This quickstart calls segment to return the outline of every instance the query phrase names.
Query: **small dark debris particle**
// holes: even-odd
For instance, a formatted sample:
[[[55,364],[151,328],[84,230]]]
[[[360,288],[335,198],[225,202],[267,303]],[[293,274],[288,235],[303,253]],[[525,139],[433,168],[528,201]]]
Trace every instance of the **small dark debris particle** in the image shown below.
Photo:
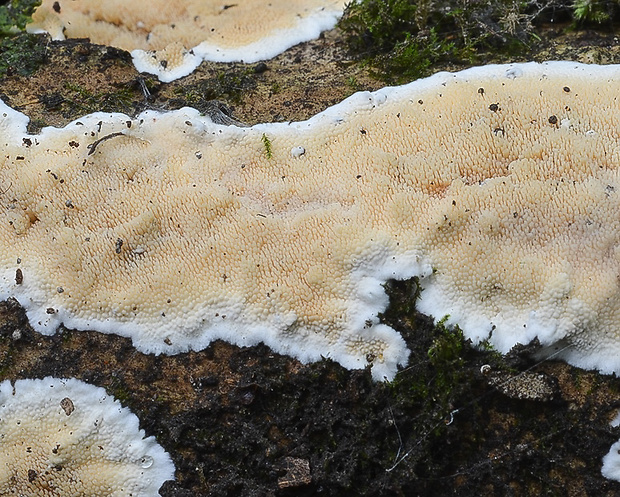
[[[361,179],[362,177],[362,175],[358,175],[357,174],[356,179]]]
[[[368,353],[367,355],[366,353],[366,360],[368,364],[372,364],[376,359],[376,355],[372,353]]]
[[[79,142],[73,140],[69,142],[68,141],[68,145],[72,147],[72,148],[76,148],[80,146]]]
[[[489,110],[491,110],[493,112],[497,112],[499,109],[499,105],[496,103],[494,103],[489,106]]]
[[[28,472],[28,481],[31,483],[35,480],[37,476],[37,472],[35,470],[31,469],[29,469]]]
[[[480,87],[481,88],[477,88],[479,89],[477,90],[480,95],[484,95],[484,90],[485,92],[484,88]]]
[[[167,68],[168,63],[167,60],[162,60],[161,59],[160,64],[164,69]]]
[[[70,200],[66,200],[65,205],[66,207],[70,208],[74,208],[74,205],[73,205],[71,200],[69,199]]]
[[[52,453],[55,454],[59,453],[58,452],[58,448],[59,450],[60,446],[59,444],[55,444],[57,445],[52,449]]]
[[[56,13],[60,13],[61,12],[61,8],[59,3],[57,0],[53,5],[53,9]]]
[[[205,388],[214,387],[219,384],[219,379],[215,376],[208,376],[206,377],[201,377],[193,381],[192,384],[193,387],[201,390]]]
[[[50,314],[55,314],[56,312],[56,310],[55,309],[50,307],[46,309],[46,313],[52,315]]]
[[[420,104],[423,104],[423,100],[419,99],[421,100],[418,100],[419,105]]]
[[[360,132],[362,135],[366,135],[367,133],[367,131],[366,130],[362,128],[361,130],[360,128]]]
[[[493,132],[496,136],[501,134],[501,136],[503,136],[505,135],[505,131],[504,128],[495,128]]]
[[[164,342],[165,344],[170,346],[171,344],[172,346],[172,342],[171,341],[168,337],[164,339]]]
[[[127,128],[131,128],[132,124],[132,121],[128,120],[127,122],[126,120],[126,124]]]
[[[550,124],[555,125],[558,123],[558,119],[557,116],[553,115],[551,115],[548,119],[548,120]]]
[[[26,158],[23,156],[16,156],[16,160],[23,160]]]
[[[235,397],[238,403],[247,406],[251,405],[256,399],[260,392],[260,386],[255,383],[251,383],[251,384],[240,386],[236,389],[235,393]]]
[[[28,138],[23,138],[22,140],[24,145],[27,147],[30,147],[32,144],[32,140]]]
[[[57,291],[60,295],[60,293],[64,293],[64,288],[62,287],[57,287]]]
[[[61,400],[60,405],[63,410],[67,416],[71,415],[72,413],[75,409],[75,407],[71,399],[67,397],[66,397]]]
[[[116,242],[115,248],[115,252],[118,254],[120,254],[122,249],[123,241],[122,239],[118,238]]]
[[[564,86],[563,88],[564,92],[568,92],[566,93],[570,92],[570,88],[568,86]]]
[[[259,74],[263,73],[269,69],[266,63],[262,62],[259,62],[254,68],[254,72],[255,74]]]
[[[19,285],[23,283],[23,273],[21,269],[19,268],[16,269],[15,281],[17,285]]]

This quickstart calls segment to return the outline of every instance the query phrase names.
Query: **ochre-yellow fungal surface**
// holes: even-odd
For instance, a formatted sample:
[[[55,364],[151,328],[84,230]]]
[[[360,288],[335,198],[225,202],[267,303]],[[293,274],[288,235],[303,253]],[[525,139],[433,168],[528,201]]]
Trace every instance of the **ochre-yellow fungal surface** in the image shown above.
[[[204,60],[221,61],[241,60],[248,62],[271,58],[298,43],[318,37],[322,30],[332,29],[344,10],[345,0],[246,0],[228,3],[211,0],[160,1],[154,0],[44,0],[33,16],[33,23],[28,26],[29,32],[48,32],[53,39],[88,38],[94,43],[114,46],[131,52],[138,70],[157,74],[162,81],[170,81],[189,74]]]
[[[4,106],[1,115],[0,261],[2,298],[15,296],[26,309],[34,329],[52,334],[59,324],[130,336],[139,350],[157,353],[201,349],[218,337],[240,345],[263,341],[277,351],[308,361],[330,357],[351,369],[372,365],[374,378],[391,378],[409,356],[403,339],[376,317],[388,304],[382,285],[387,279],[419,276],[423,290],[417,308],[438,318],[449,315],[475,343],[487,339],[502,352],[538,337],[544,345],[564,347],[562,356],[582,366],[620,370],[620,251],[620,131],[620,68],[557,62],[477,68],[454,74],[441,73],[405,86],[358,94],[302,123],[260,124],[249,128],[217,126],[191,108],[165,114],[148,111],[133,119],[123,115],[94,114],[78,120],[61,129],[47,128],[38,135],[26,135],[26,117]]]
[[[17,380],[13,386],[9,380],[0,383],[0,496],[48,497],[52,496],[75,497],[152,497],[156,495],[163,482],[174,478],[174,467],[170,458],[152,437],[145,438],[145,432],[139,429],[138,418],[100,388],[72,379],[60,379],[48,377],[42,380]]]

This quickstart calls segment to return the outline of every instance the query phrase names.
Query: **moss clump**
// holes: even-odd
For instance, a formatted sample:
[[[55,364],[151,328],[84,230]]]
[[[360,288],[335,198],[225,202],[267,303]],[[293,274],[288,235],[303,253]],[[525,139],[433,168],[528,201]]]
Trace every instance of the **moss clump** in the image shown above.
[[[0,77],[15,75],[24,76],[28,76],[34,73],[46,60],[46,42],[44,38],[40,36],[26,34],[25,33],[12,37],[0,37]]]
[[[265,150],[265,152],[267,159],[271,159],[273,157],[271,140],[263,132],[261,139],[263,143]]]
[[[217,100],[224,101],[230,104],[242,104],[245,93],[254,90],[257,85],[249,70],[242,70],[234,69],[226,72],[220,72],[214,76],[207,79],[201,80],[196,84],[186,84],[176,87],[173,91],[175,96],[167,103],[172,108],[177,108],[188,105],[196,108],[202,112],[207,111],[212,105],[212,100]]]
[[[109,92],[93,92],[76,83],[68,82],[64,85],[66,91],[58,98],[59,102],[56,102],[55,95],[50,95],[50,102],[43,100],[46,105],[51,108],[57,107],[60,105],[67,115],[84,114],[100,111],[105,112],[128,112],[131,108],[134,91],[127,86],[121,86],[117,91]]]
[[[27,34],[23,33],[25,27],[31,20],[32,13],[40,4],[42,0],[11,0],[0,6],[0,77],[14,75],[29,76],[45,61],[45,42],[42,37]]]
[[[30,22],[34,10],[41,4],[41,0],[11,0],[0,6],[0,36],[8,36],[16,34],[24,30],[26,25]]]
[[[344,30],[349,47],[373,65],[384,79],[397,82],[417,78],[430,72],[430,66],[438,62],[477,62],[484,52],[509,51],[513,55],[518,51],[523,52],[534,37],[533,24],[551,3],[551,0],[538,1],[534,0],[476,0],[472,1],[456,0],[441,1],[431,0],[357,0],[348,5],[339,26]]]
[[[573,18],[576,25],[591,23],[601,24],[601,23],[613,21],[617,17],[620,12],[620,3],[618,0],[612,1],[588,0],[575,0],[572,5],[573,13]]]

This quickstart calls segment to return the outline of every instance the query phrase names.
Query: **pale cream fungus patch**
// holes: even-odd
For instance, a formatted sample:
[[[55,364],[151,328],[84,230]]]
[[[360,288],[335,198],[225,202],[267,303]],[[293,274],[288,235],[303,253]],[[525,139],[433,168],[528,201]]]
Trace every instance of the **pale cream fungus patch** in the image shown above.
[[[102,389],[75,379],[60,379],[48,377],[41,380],[18,380],[13,384],[7,380],[0,384],[0,495],[34,497],[152,497],[160,494],[158,490],[166,480],[174,479],[174,467],[169,455],[158,445],[153,437],[145,437],[144,431],[139,429],[138,418]]]
[[[148,111],[134,119],[118,114],[89,115],[61,129],[45,128],[40,135],[26,135],[26,117],[4,106],[0,197],[1,297],[15,296],[26,309],[34,329],[52,334],[60,324],[130,336],[140,351],[173,353],[202,348],[218,337],[240,345],[264,342],[274,349],[309,362],[327,356],[352,369],[372,364],[375,378],[392,377],[409,354],[401,337],[377,319],[388,303],[381,283],[419,275],[423,289],[418,308],[439,318],[447,314],[475,343],[487,339],[502,352],[538,337],[547,346],[567,346],[561,355],[574,363],[607,371],[620,370],[620,294],[619,289],[620,167],[620,67],[556,63],[481,67],[455,74],[441,73],[405,86],[357,94],[303,123],[261,124],[250,128],[218,126],[191,108],[165,114]]]
[[[53,39],[88,38],[94,43],[108,45],[131,51],[138,70],[158,75],[162,81],[170,81],[189,74],[204,60],[253,62],[271,58],[296,44],[318,37],[321,31],[333,28],[344,9],[345,0],[246,0],[229,3],[211,0],[160,1],[148,0],[44,0],[33,16],[33,23],[28,26],[29,32],[49,32]]]

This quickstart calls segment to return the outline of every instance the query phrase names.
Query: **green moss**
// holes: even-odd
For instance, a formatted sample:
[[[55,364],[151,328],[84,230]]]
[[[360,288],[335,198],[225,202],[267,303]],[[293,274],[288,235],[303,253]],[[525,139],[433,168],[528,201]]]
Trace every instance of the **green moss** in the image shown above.
[[[173,108],[188,105],[195,107],[202,111],[212,100],[222,100],[231,103],[242,103],[244,95],[246,91],[250,91],[256,88],[256,82],[251,75],[249,70],[230,70],[225,72],[221,72],[214,77],[200,81],[194,85],[184,85],[177,87],[174,91],[176,98],[172,99],[170,103]]]
[[[132,398],[132,394],[123,380],[122,380],[117,376],[113,374],[112,379],[110,384],[106,389],[118,400],[125,406]]]
[[[31,20],[32,12],[41,4],[41,0],[11,0],[0,6],[0,77],[16,74],[23,76],[30,76],[45,60],[45,46],[47,42],[43,37],[24,33],[25,27]]]
[[[616,1],[584,0],[575,0],[572,6],[573,10],[573,16],[575,24],[594,23],[600,24],[604,22],[612,20],[615,14],[617,13],[620,2]]]
[[[36,8],[41,4],[41,0],[10,0],[4,5],[0,5],[0,36],[11,36],[24,30],[26,25],[31,21],[32,14]]]
[[[263,143],[264,146],[267,159],[271,159],[273,157],[271,140],[263,133],[261,139]]]
[[[282,89],[280,83],[276,81],[271,84],[270,93],[273,95],[280,93]]]
[[[77,114],[85,114],[99,111],[106,112],[127,112],[131,105],[132,99],[132,90],[128,87],[121,87],[117,91],[109,92],[92,92],[76,83],[68,82],[64,85],[66,90],[59,103],[65,111],[69,111],[72,115]]]
[[[16,74],[22,76],[28,76],[34,73],[46,60],[46,41],[43,37],[35,35],[30,35],[25,33],[12,37],[0,37],[0,77],[10,76]]]
[[[256,83],[253,78],[249,74],[249,70],[244,71],[229,71],[221,73],[217,76],[215,84],[215,95],[213,98],[223,95],[227,95],[232,102],[239,103],[242,101],[243,94],[246,90],[250,90],[256,87]]]
[[[362,87],[355,76],[349,76],[346,82],[349,87],[350,88],[355,92],[360,91],[363,89]]]
[[[397,81],[410,80],[428,74],[434,64],[441,62],[463,62],[472,63],[480,60],[485,53],[501,51],[509,52],[513,56],[517,53],[526,51],[534,39],[532,22],[538,19],[551,2],[530,0],[476,0],[467,2],[460,0],[437,1],[433,0],[357,0],[348,5],[339,26],[344,30],[349,47],[372,65],[384,79]]]

